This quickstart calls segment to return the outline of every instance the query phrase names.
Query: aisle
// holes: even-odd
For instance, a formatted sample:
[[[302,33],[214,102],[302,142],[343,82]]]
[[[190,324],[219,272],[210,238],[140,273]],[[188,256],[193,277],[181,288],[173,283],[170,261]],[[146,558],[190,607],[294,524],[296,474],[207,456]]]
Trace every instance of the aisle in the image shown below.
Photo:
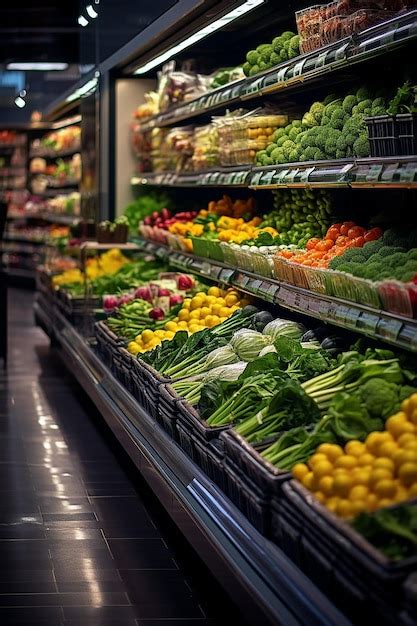
[[[104,428],[92,405],[51,352],[45,335],[32,325],[32,292],[9,290],[9,368],[7,376],[0,372],[0,624],[39,624],[51,626],[135,625],[148,626],[184,625],[193,626],[220,623],[207,617],[211,602],[221,609],[215,581],[209,578],[194,559],[184,558],[184,546],[146,490],[139,477],[126,462]],[[233,615],[233,607],[226,604],[226,614]]]

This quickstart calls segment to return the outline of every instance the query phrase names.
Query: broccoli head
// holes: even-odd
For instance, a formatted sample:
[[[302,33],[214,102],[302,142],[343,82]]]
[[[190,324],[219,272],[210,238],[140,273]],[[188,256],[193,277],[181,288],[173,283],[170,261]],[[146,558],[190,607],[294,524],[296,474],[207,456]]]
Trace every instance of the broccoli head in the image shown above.
[[[273,51],[270,56],[270,60],[271,66],[273,66],[279,64],[281,61],[280,54],[275,51]]]
[[[296,34],[291,31],[284,31],[281,35],[281,39],[284,41],[288,41],[292,39],[295,35]]]
[[[260,71],[260,69],[259,65],[256,64],[252,66],[250,72],[249,71],[249,76],[253,76],[257,75]]]
[[[308,161],[312,161],[316,160],[316,152],[317,148],[312,146],[309,146],[304,149],[302,154],[304,158],[303,160]]]
[[[250,63],[249,62],[245,62],[243,65],[243,71],[245,75],[245,76],[249,76],[251,68],[252,67]]]
[[[260,54],[260,59],[264,62],[269,64],[271,55],[273,51],[273,49],[271,45],[269,45],[265,47]]]
[[[259,55],[264,51],[269,49],[271,47],[270,44],[259,44],[261,45],[257,46],[256,51]]]
[[[306,112],[302,119],[302,123],[304,127],[311,128],[317,125],[317,123],[316,119],[312,113],[310,112]]]
[[[257,51],[255,50],[251,50],[247,53],[246,58],[247,62],[251,64],[252,65],[254,65],[258,63],[258,59],[259,55]]]
[[[300,37],[299,35],[295,35],[289,40],[288,53],[289,58],[292,58],[298,56],[300,51],[299,49],[300,41]]]
[[[360,394],[362,402],[372,417],[379,417],[383,419],[387,418],[395,413],[399,407],[399,387],[394,383],[389,382],[382,378],[375,377],[368,380],[360,387]]]
[[[278,147],[274,149],[274,150],[271,154],[271,160],[272,158],[274,164],[279,165],[277,164],[282,164],[286,162],[286,158],[282,149],[282,147]]]
[[[366,100],[371,98],[371,95],[369,90],[365,87],[362,87],[357,90],[356,95],[356,96],[359,102],[360,101]]]
[[[272,143],[268,145],[266,149],[267,156],[270,156],[274,149],[277,148],[277,144],[276,143]]]
[[[282,146],[285,142],[289,140],[289,139],[288,135],[284,135],[280,137],[276,142],[277,147],[282,147]]]
[[[342,256],[337,256],[330,260],[329,264],[329,268],[334,270],[338,270],[340,266],[344,263],[343,257],[344,255]]]
[[[290,152],[295,149],[296,149],[296,145],[293,141],[289,140],[287,140],[282,146],[282,148],[284,155],[286,159],[289,159]]]
[[[290,151],[288,158],[288,162],[297,162],[299,159],[299,151],[298,146]]]
[[[282,62],[288,60],[288,54],[287,50],[283,47],[280,52],[280,62]]]
[[[386,109],[383,107],[372,107],[370,115],[375,116],[381,116],[386,114]]]
[[[417,249],[413,248],[412,247],[409,251],[408,249],[407,255],[408,259],[417,260]]]
[[[353,151],[356,157],[363,158],[369,156],[370,152],[370,145],[369,140],[367,134],[361,134],[358,138],[353,145]]]
[[[343,109],[345,113],[350,114],[352,113],[352,109],[358,102],[356,95],[348,94],[344,99],[342,105]]]
[[[273,159],[269,156],[265,156],[264,158],[263,156],[263,161],[262,165],[265,166],[273,165],[274,164]]]
[[[323,101],[324,106],[326,106],[331,103],[338,99],[336,94],[330,94],[326,96]]]
[[[302,120],[298,119],[296,119],[292,121],[291,124],[293,128],[301,128],[302,126]]]
[[[381,107],[386,108],[386,102],[385,98],[381,97],[376,97],[378,98],[374,98],[372,102],[372,108]]]
[[[263,158],[269,156],[266,151],[267,150],[260,150],[262,151],[258,151],[256,155],[256,162],[261,164],[262,166],[263,162]]]
[[[315,157],[316,158],[314,160],[318,161],[327,159],[326,158],[326,154],[319,148],[316,148]]]
[[[362,252],[366,257],[368,259],[373,255],[375,254],[382,248],[383,244],[381,239],[377,240],[365,243],[362,249]]]
[[[388,229],[384,232],[383,237],[384,244],[388,246],[394,246],[407,248],[411,246],[409,246],[409,238],[410,234],[403,229],[403,230],[391,228],[393,229]]]
[[[273,50],[278,54],[279,54],[283,46],[284,41],[281,36],[280,36],[273,38],[272,44]]]
[[[404,252],[396,252],[391,254],[391,255],[387,257],[387,263],[388,261],[390,267],[393,268],[402,267],[407,263],[408,259],[407,254]]]
[[[286,136],[286,129],[281,127],[276,130],[273,135],[273,139],[276,143],[278,139],[284,136]]]
[[[288,136],[290,140],[295,141],[297,136],[302,132],[302,129],[299,127],[295,127],[293,126],[290,131],[289,130]]]
[[[325,152],[327,156],[332,157],[336,157],[337,146],[337,142],[339,138],[342,134],[340,130],[335,129],[331,129],[328,134],[328,137],[325,144]]]
[[[336,100],[325,106],[324,115],[328,116],[330,119],[333,113],[333,112],[339,109],[342,103],[342,101],[340,100]]]
[[[326,114],[324,113],[321,120],[321,126],[325,126],[329,124],[330,122],[330,117]]]
[[[347,121],[347,115],[342,108],[336,108],[338,109],[334,110],[331,116],[330,121],[330,127],[334,129],[341,130],[342,130],[344,125],[345,121]]]
[[[370,99],[366,99],[359,102],[357,106],[358,108],[358,113],[366,113],[364,112],[368,109],[371,110],[372,108],[372,102]]]
[[[311,106],[309,111],[313,116],[317,124],[320,124],[325,108],[322,102],[314,102]]]

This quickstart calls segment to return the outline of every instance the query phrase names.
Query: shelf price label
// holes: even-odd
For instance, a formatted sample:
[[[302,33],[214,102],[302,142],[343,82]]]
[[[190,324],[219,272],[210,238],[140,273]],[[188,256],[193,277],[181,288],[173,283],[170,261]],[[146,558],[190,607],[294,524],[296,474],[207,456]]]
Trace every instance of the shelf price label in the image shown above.
[[[285,182],[288,184],[289,183],[294,183],[295,181],[295,179],[299,172],[299,168],[295,168],[290,170],[289,170],[285,178]]]
[[[301,76],[303,72],[303,68],[306,61],[306,59],[303,59],[303,60],[299,62],[294,66],[293,71],[293,77]]]
[[[219,275],[219,280],[225,283],[229,283],[233,277],[234,271],[233,269],[226,268],[222,268]]]
[[[219,101],[223,102],[228,101],[231,97],[232,90],[229,88],[225,90],[221,92],[220,91],[220,96]]]
[[[366,176],[366,180],[370,182],[376,182],[379,180],[381,173],[383,169],[383,165],[381,164],[374,164],[369,166],[368,172]]]
[[[377,328],[380,318],[376,315],[371,313],[363,312],[362,313],[357,322],[357,328],[361,328],[367,333],[374,334]]]
[[[285,82],[286,78],[286,74],[289,68],[288,66],[285,66],[278,71],[276,77],[276,83],[280,83]]]
[[[250,183],[251,186],[259,186],[260,184],[261,179],[263,175],[263,173],[262,171],[258,171],[254,173],[251,178]]]
[[[241,94],[242,100],[246,96],[250,96],[261,91],[262,89],[265,77],[263,76],[254,81],[254,82],[250,84],[245,86]]]
[[[309,180],[309,178],[312,173],[315,169],[315,167],[309,167],[309,168],[302,170],[300,176],[300,182],[307,183]]]
[[[408,163],[400,169],[400,182],[414,182],[417,171],[417,163]]]
[[[316,60],[315,67],[317,69],[325,66],[327,57],[329,51],[322,52],[324,53],[319,54]]]
[[[352,307],[348,307],[346,312],[345,315],[345,325],[349,328],[356,328],[358,323],[358,320],[361,314],[359,310]]]
[[[396,341],[401,330],[404,324],[399,320],[393,319],[386,319],[382,318],[384,319],[380,319],[377,329],[379,335],[387,340]]]
[[[393,163],[388,165],[387,165],[381,175],[381,181],[386,182],[393,182],[396,175],[399,167],[399,163]]]
[[[284,169],[277,172],[274,181],[274,183],[278,185],[281,185],[285,183],[285,179],[288,173],[289,173],[289,169]]]
[[[346,52],[348,48],[351,44],[351,39],[349,39],[348,42],[343,45],[338,49],[336,50],[335,55],[335,60],[344,60],[346,57]]]
[[[276,174],[276,170],[270,170],[263,173],[260,181],[262,185],[271,185],[275,174]]]

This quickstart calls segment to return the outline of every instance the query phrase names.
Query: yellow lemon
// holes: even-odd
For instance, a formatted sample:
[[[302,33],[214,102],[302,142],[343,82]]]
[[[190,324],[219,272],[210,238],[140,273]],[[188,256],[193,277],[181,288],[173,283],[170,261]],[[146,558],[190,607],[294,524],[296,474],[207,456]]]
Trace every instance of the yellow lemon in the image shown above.
[[[165,330],[170,331],[174,331],[174,333],[177,329],[177,324],[171,320],[164,325]]]
[[[204,303],[204,299],[203,298],[199,296],[196,296],[192,298],[190,308],[193,311],[202,307]]]
[[[369,493],[368,487],[365,485],[361,484],[357,484],[352,487],[349,494],[349,499],[352,501],[359,500],[363,500],[364,502]]]
[[[334,444],[324,443],[317,448],[317,452],[325,455],[330,462],[335,462],[337,458],[343,455],[343,450],[340,445]]]
[[[188,328],[188,324],[187,321],[179,321],[177,327],[182,330],[186,330]]]
[[[360,455],[357,459],[357,465],[361,467],[372,466],[375,460],[375,457],[371,454],[367,452],[364,452],[366,453]]]
[[[340,498],[336,497],[332,497],[328,499],[325,504],[326,508],[333,513],[336,513],[336,510],[340,500]]]
[[[407,431],[407,427],[411,426],[407,420],[407,416],[404,412],[400,412],[388,418],[386,422],[385,427],[391,434],[396,440],[398,438]],[[404,430],[405,424],[406,426],[406,430]]]
[[[200,316],[200,309],[195,309],[197,310],[192,310],[189,316],[189,320],[199,320]]]
[[[188,321],[190,316],[190,313],[188,309],[181,309],[179,312],[178,317],[180,321]]]
[[[335,468],[339,468],[352,469],[357,466],[358,461],[355,456],[349,455],[344,455],[335,460]]]
[[[156,330],[153,335],[159,338],[164,338],[165,336],[165,332],[167,331],[161,330]]]
[[[142,333],[141,337],[143,342],[147,343],[152,340],[154,335],[153,331],[149,329],[145,329]]]
[[[343,518],[348,518],[352,516],[352,508],[351,504],[348,500],[344,499],[341,499],[338,504],[336,508],[336,514]]]
[[[374,485],[373,492],[380,498],[391,498],[395,496],[397,488],[395,481],[391,479],[383,479],[378,482]]]
[[[377,469],[372,469],[369,482],[372,488],[376,485],[379,481],[387,479],[388,480],[392,479],[393,475],[391,470],[384,468],[375,468]]]
[[[352,440],[347,443],[345,447],[345,452],[349,455],[356,457],[360,457],[362,454],[366,452],[366,445],[361,442],[356,440]]]
[[[327,460],[325,461],[321,461],[315,464],[313,468],[313,473],[316,478],[320,478],[324,476],[329,476],[332,474],[333,470],[333,465]]]
[[[360,467],[358,468],[353,470],[352,475],[352,484],[356,486],[357,485],[368,485],[371,475],[371,471]]]
[[[306,464],[302,463],[297,463],[292,469],[292,476],[301,482],[304,477],[308,474],[309,470],[308,466]]]
[[[234,294],[228,294],[227,296],[226,294],[225,300],[226,306],[231,307],[239,302],[238,297]]]
[[[352,480],[349,475],[344,475],[340,474],[335,476],[333,486],[333,490],[335,494],[342,497],[346,497],[349,493],[350,489],[352,485]]]
[[[165,338],[169,340],[173,338],[175,336],[175,332],[171,331],[166,331],[165,334]]]
[[[211,296],[215,297],[217,298],[221,296],[221,291],[217,286],[213,286],[208,289],[208,295]]]
[[[414,483],[417,483],[417,462],[414,463],[408,462],[401,465],[398,474],[401,481],[405,486],[410,486]]]
[[[319,481],[319,488],[322,493],[327,496],[331,496],[333,492],[333,485],[334,479],[333,477],[329,475],[324,475]]]
[[[185,298],[182,304],[182,309],[186,309],[186,310],[190,309],[191,303],[191,299],[189,298]]]
[[[315,465],[316,464],[320,462],[327,461],[327,458],[324,454],[320,453],[314,453],[316,454],[312,455],[308,461],[308,466],[313,469]]]
[[[302,483],[307,489],[312,490],[313,488],[314,475],[311,471],[304,475],[304,476],[302,480]]]
[[[393,473],[395,469],[395,465],[393,460],[387,457],[380,457],[375,460],[373,464],[373,468],[377,469],[378,468],[383,468],[388,470]]]
[[[367,509],[367,504],[365,500],[356,500],[351,502],[351,509],[352,517],[355,517],[361,513],[365,512]]]
[[[211,310],[209,307],[205,306],[203,306],[200,310],[200,319],[203,319],[208,316],[211,315]]]

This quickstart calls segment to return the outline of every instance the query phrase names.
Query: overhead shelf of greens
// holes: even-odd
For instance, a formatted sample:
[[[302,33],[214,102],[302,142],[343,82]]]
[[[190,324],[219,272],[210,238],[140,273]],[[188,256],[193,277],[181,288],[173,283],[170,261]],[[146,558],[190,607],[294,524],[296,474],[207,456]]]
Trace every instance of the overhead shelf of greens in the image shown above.
[[[171,172],[149,173],[133,177],[130,183],[135,186],[190,187],[248,187],[254,189],[272,189],[282,187],[368,187],[415,188],[417,184],[417,156],[395,156],[385,158],[373,157],[362,159],[343,159],[331,161],[312,161],[263,167],[253,167],[241,166],[222,168],[207,172],[193,173],[177,173]]]
[[[391,344],[410,351],[417,352],[417,320],[395,314],[347,300],[318,293],[270,278],[217,261],[180,251],[173,250],[165,245],[139,238],[136,242],[144,250],[166,260],[176,268],[237,288],[260,299],[307,316],[316,318],[329,323]]]
[[[255,76],[231,83],[207,93],[191,101],[179,105],[156,115],[141,124],[141,130],[144,132],[153,128],[167,126],[244,101],[275,93],[298,84],[303,85],[307,82],[328,76],[334,71],[350,67],[356,64],[387,53],[416,39],[417,35],[417,10],[411,10],[398,15],[392,19],[381,23],[353,36],[291,59]]]

